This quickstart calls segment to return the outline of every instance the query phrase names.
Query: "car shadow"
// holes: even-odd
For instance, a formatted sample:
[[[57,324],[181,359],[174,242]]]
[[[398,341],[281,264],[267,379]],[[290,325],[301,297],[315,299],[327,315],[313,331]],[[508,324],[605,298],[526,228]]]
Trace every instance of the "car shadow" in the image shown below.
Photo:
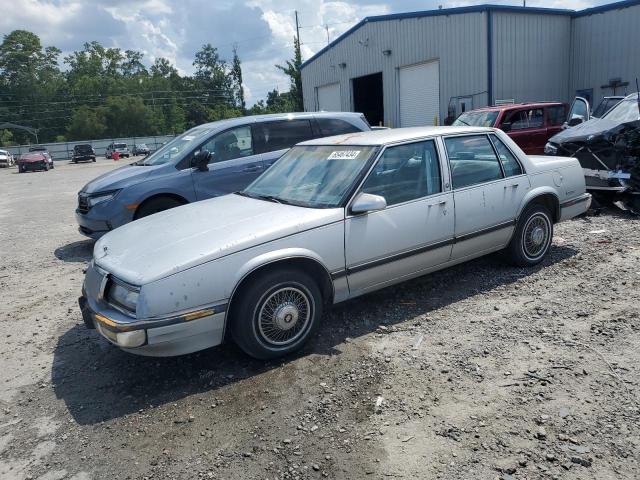
[[[55,249],[54,254],[57,259],[67,262],[89,262],[92,258],[95,241],[90,239],[73,242]]]
[[[381,325],[392,326],[481,293],[515,282],[551,265],[574,256],[578,251],[568,246],[554,246],[543,263],[535,268],[521,269],[508,266],[495,254],[403,283],[338,305],[325,315],[318,335],[296,354],[271,361],[258,361],[247,356],[230,341],[218,347],[184,356],[164,358],[143,357],[126,353],[109,344],[93,330],[87,330],[82,322],[68,330],[57,340],[52,368],[52,383],[56,397],[63,400],[75,421],[83,426],[121,417],[149,407],[163,405],[199,393],[211,391],[256,376],[306,355],[340,355],[340,345],[348,338],[356,338],[376,331]]]

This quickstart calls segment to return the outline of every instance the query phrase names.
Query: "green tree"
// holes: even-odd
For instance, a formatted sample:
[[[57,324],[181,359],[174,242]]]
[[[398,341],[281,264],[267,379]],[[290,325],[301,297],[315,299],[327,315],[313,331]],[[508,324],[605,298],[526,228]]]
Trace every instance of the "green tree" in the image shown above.
[[[287,61],[285,66],[277,65],[275,67],[285,73],[290,79],[290,89],[289,94],[293,110],[298,111],[304,111],[302,89],[301,71],[302,59],[300,45],[296,37],[294,39],[294,58]]]
[[[58,59],[61,51],[54,47],[43,48],[39,38],[36,34],[23,30],[15,30],[5,36],[0,48],[0,73],[9,88],[33,88],[41,81],[47,80],[52,75],[59,74]]]
[[[67,137],[71,140],[87,140],[98,139],[103,138],[107,130],[103,113],[100,109],[96,109],[85,106],[80,106],[74,113],[67,129]]]
[[[128,77],[132,77],[144,75],[147,75],[148,73],[146,68],[142,62],[144,54],[140,52],[132,50],[125,50],[124,58],[120,66],[121,71],[124,76]]]
[[[103,113],[105,121],[106,131],[107,136],[115,138],[142,135],[146,135],[152,132],[150,118],[150,114],[141,97],[134,97],[114,96],[108,97],[105,105],[99,108]]]
[[[195,72],[194,78],[198,86],[203,89],[208,90],[210,95],[214,97],[215,103],[226,103],[232,105],[234,99],[231,76],[227,73],[227,65],[225,61],[221,59],[216,48],[211,46],[211,44],[205,44],[200,51],[196,53],[194,62]]]
[[[237,51],[237,46],[233,46],[233,57],[231,70],[231,74],[233,85],[232,87],[233,89],[236,105],[238,107],[244,112],[246,108],[243,85],[243,81],[241,63]]]
[[[13,141],[13,133],[9,130],[5,129],[0,131],[0,146],[9,146],[13,144],[12,139]]]

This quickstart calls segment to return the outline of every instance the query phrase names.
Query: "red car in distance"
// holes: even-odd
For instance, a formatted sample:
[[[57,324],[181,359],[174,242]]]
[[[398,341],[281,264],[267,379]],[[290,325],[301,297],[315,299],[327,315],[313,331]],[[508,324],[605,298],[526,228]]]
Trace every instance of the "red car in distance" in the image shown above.
[[[541,102],[535,103],[508,104],[481,108],[462,113],[452,124],[458,126],[478,126],[498,128],[506,132],[525,153],[532,155],[544,155],[544,148],[549,138],[560,132],[567,115],[568,104],[559,102]]]
[[[43,152],[37,151],[22,154],[16,162],[18,169],[19,173],[23,173],[30,170],[33,171],[37,170],[41,170],[48,171],[50,167],[50,161],[48,156]]]

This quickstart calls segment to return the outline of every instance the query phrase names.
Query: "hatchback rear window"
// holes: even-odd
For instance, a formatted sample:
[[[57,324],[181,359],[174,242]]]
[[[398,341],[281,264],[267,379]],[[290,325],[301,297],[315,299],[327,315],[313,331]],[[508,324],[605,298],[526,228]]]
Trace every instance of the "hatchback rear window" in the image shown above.
[[[124,143],[116,143],[118,144],[114,144],[114,148],[125,148],[128,146]]]

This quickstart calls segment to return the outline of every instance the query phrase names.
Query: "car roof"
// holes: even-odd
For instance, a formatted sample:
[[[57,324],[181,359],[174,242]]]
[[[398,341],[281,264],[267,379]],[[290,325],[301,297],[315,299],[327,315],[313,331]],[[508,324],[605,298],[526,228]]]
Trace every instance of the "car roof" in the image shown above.
[[[544,102],[532,102],[516,103],[512,103],[501,105],[496,105],[492,106],[480,107],[463,113],[467,113],[479,111],[500,111],[512,109],[531,107],[539,107],[561,105],[566,105],[562,102],[546,101]]]
[[[244,125],[248,123],[255,123],[267,121],[287,120],[298,119],[325,118],[362,118],[362,113],[346,112],[293,112],[291,113],[280,113],[255,115],[231,118],[208,123],[200,125],[193,128],[212,128],[219,129],[231,127],[238,125]]]
[[[433,136],[462,134],[469,133],[488,133],[496,131],[492,128],[482,127],[435,126],[429,127],[421,127],[401,128],[360,132],[346,134],[316,139],[303,142],[298,145],[346,145],[377,146]]]

